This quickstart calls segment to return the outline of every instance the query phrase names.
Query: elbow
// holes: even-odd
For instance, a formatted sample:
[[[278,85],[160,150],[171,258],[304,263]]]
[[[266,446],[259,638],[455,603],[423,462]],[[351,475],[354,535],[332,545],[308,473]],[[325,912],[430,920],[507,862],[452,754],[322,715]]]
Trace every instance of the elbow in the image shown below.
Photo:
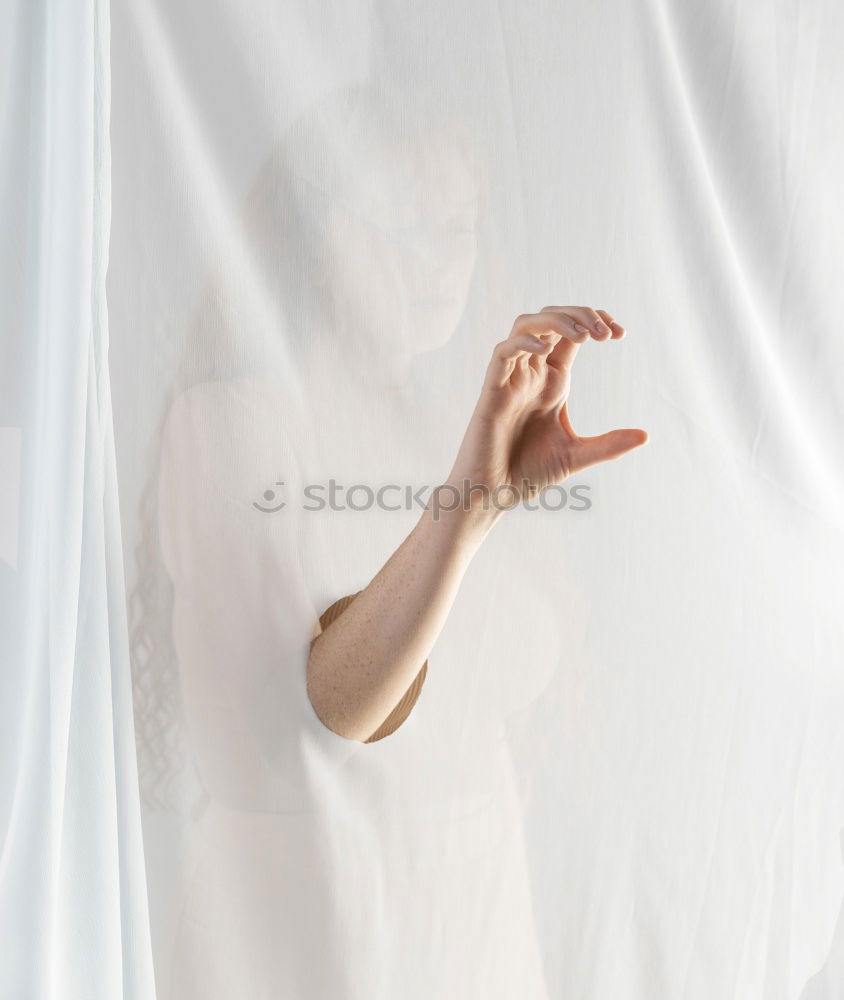
[[[347,707],[343,705],[341,693],[328,682],[314,663],[313,649],[308,660],[306,686],[307,697],[318,720],[328,729],[337,735],[348,740],[365,743],[372,733],[363,731],[359,725],[355,725],[352,717],[355,713],[349,713]]]

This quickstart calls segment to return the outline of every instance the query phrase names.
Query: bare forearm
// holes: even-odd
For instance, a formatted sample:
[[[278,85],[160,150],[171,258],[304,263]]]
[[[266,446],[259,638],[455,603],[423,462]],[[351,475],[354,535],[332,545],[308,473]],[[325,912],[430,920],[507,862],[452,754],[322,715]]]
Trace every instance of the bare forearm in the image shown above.
[[[316,712],[325,725],[346,738],[364,741],[381,725],[404,694],[428,656],[446,620],[467,566],[500,512],[475,510],[440,511],[436,518],[429,505],[412,531],[375,577],[336,621],[320,635],[312,647],[308,664],[308,694]]]
[[[439,635],[468,564],[501,512],[497,502],[468,510],[441,511],[437,519],[429,506],[405,541],[368,586],[313,644],[308,665],[308,692],[316,713],[330,729],[348,738],[364,741],[385,721],[410,686]],[[566,413],[571,370],[579,345],[587,340],[619,340],[626,331],[607,311],[577,306],[547,306],[538,313],[518,315],[508,338],[495,346],[479,397],[449,477],[450,488],[482,487],[492,499],[502,487],[511,507],[597,462],[614,459],[648,441],[646,431],[627,427],[588,437],[577,436]]]

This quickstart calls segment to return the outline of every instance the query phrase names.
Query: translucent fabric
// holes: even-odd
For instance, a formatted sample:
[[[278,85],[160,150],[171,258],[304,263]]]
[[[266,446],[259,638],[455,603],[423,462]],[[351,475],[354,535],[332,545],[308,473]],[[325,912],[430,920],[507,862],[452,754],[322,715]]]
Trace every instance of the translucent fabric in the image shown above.
[[[112,9],[113,209],[109,276],[110,354],[151,926],[158,1000],[380,998],[833,1000],[836,926],[844,897],[844,766],[842,362],[842,211],[836,188],[844,171],[840,8],[818,2],[761,3],[411,2],[127,0]],[[624,341],[584,344],[575,363],[569,412],[584,435],[624,426],[648,429],[648,447],[585,472],[498,522],[468,570],[410,717],[392,736],[364,745],[323,726],[305,693],[305,668],[316,619],[334,600],[363,589],[420,518],[424,492],[447,477],[493,350],[519,315],[552,303],[608,308],[629,330]]]
[[[109,108],[110,104],[109,5],[101,0],[33,3],[11,0],[0,5],[0,331],[0,997],[4,1000],[54,1000],[58,998],[154,1000],[155,988],[134,735],[131,677],[109,374],[106,289],[110,212]]]

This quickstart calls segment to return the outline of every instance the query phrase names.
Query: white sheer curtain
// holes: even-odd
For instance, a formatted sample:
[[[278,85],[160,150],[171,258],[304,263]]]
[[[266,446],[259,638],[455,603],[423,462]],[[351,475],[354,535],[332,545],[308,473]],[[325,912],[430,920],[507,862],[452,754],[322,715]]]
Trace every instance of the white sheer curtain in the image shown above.
[[[110,98],[109,5],[103,0],[19,2],[0,7],[2,138],[0,149],[3,238],[0,242],[0,311],[3,335],[0,392],[0,789],[0,996],[5,1000],[74,998],[152,1000],[154,991],[132,714],[120,525],[117,500],[108,362],[108,334],[105,286],[110,216],[109,102]]]
[[[118,448],[141,755],[156,973],[162,998],[301,997],[761,1000],[833,999],[835,960],[806,988],[829,955],[844,892],[844,677],[842,659],[842,296],[842,9],[828,3],[637,0],[633,3],[411,2],[140,0],[119,5],[115,18],[114,225],[109,285]],[[570,406],[582,430],[641,425],[652,434],[648,449],[577,478],[593,501],[588,510],[519,512],[502,520],[468,573],[409,721],[382,742],[350,748],[317,726],[302,695],[307,643],[318,612],[365,585],[416,520],[414,510],[307,511],[296,501],[306,484],[432,484],[447,473],[493,344],[507,335],[515,315],[552,303],[605,306],[629,327],[626,341],[579,352]]]
[[[17,3],[2,7],[2,366],[0,370],[0,942],[0,999],[195,1000],[838,1000],[844,988],[844,621],[844,342],[842,338],[844,9],[821,0],[571,2],[506,0],[142,0]],[[434,650],[419,701],[397,732],[371,745],[346,740],[322,726],[305,694],[305,661],[316,618],[330,603],[365,586],[418,519],[411,496],[446,476],[493,347],[518,315],[551,304],[608,307],[629,329],[625,341],[582,347],[572,379],[571,415],[581,433],[641,425],[652,435],[647,449],[576,477],[549,507],[507,513],[477,555]],[[332,481],[364,491],[397,485],[400,507],[307,507],[308,491]]]

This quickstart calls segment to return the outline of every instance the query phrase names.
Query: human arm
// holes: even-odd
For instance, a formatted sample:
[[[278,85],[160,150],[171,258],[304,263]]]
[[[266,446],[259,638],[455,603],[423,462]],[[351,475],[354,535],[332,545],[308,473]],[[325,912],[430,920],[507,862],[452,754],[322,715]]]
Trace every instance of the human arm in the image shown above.
[[[625,331],[608,313],[580,307],[548,307],[537,313],[518,316],[508,337],[495,347],[479,397],[448,479],[435,491],[415,527],[383,567],[343,613],[314,642],[308,659],[307,691],[315,712],[328,728],[349,739],[364,742],[378,728],[408,688],[442,630],[467,567],[495,523],[505,511],[587,466],[617,457],[647,441],[647,433],[637,429],[616,430],[596,437],[578,437],[571,426],[566,409],[572,365],[581,342],[620,339]]]

